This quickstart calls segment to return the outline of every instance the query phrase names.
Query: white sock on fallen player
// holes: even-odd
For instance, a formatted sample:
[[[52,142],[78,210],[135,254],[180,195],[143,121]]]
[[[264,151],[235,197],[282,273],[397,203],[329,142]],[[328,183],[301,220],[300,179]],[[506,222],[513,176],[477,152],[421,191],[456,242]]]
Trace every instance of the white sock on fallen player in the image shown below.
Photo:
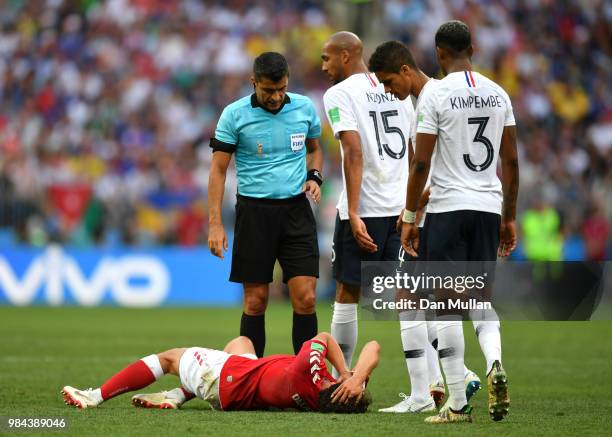
[[[358,334],[357,309],[357,304],[348,303],[347,304],[335,302],[333,311],[331,327],[331,334],[341,348],[347,367],[350,369],[353,354],[356,346]],[[332,377],[337,378],[340,373],[334,368]]]
[[[464,407],[467,403],[464,378],[464,343],[462,322],[454,320],[453,321],[440,319],[437,324],[438,330],[438,352],[446,378],[449,395],[450,408],[457,411]]]
[[[94,401],[98,404],[102,403],[104,401],[103,400],[100,387],[96,389],[92,390],[90,393],[90,395]]]
[[[421,403],[425,403],[430,399],[429,386],[430,379],[428,369],[428,362],[426,354],[426,348],[428,344],[431,347],[427,340],[427,331],[426,322],[422,320],[411,321],[409,320],[401,320],[404,313],[400,313],[400,325],[401,339],[408,371],[410,377],[411,389],[411,393],[410,397],[414,402]]]

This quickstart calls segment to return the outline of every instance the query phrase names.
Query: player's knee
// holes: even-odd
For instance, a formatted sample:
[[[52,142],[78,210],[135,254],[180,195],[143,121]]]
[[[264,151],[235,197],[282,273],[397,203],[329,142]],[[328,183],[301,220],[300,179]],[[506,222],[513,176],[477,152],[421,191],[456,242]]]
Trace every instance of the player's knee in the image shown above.
[[[239,341],[241,346],[246,349],[253,349],[254,351],[254,347],[253,343],[249,337],[244,336],[240,336],[236,339]]]
[[[294,310],[299,313],[304,314],[310,314],[315,311],[316,303],[316,293],[313,291],[309,291],[304,293],[303,293],[294,300]]]
[[[259,296],[248,296],[250,297],[245,297],[244,302],[244,312],[249,315],[261,315],[265,313],[267,306],[267,298]]]
[[[349,304],[354,303],[358,303],[360,294],[360,286],[337,282],[335,301],[339,303]]]
[[[174,348],[158,354],[157,355],[162,369],[165,374],[169,373],[173,373],[174,369],[178,369],[178,364],[184,348]]]

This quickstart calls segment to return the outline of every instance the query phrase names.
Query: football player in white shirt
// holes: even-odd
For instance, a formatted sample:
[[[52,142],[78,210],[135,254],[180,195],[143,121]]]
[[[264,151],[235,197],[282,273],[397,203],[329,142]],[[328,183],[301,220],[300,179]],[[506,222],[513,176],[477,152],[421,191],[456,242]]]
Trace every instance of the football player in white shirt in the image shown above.
[[[393,406],[378,411],[399,413],[419,410],[419,396],[426,391],[427,383],[437,406],[441,406],[445,393],[445,386],[439,369],[438,356],[435,346],[437,345],[437,321],[429,320],[425,323],[421,320],[410,317],[415,311],[400,313],[401,336],[408,370],[410,374],[412,392],[409,398],[400,393],[404,400]],[[418,68],[408,47],[399,41],[389,41],[378,46],[369,61],[369,70],[375,73],[396,97],[403,100],[411,96],[416,98],[416,111],[418,112],[422,99],[420,97],[426,89],[437,81],[430,78]],[[464,367],[466,394],[468,400],[480,389],[481,383],[477,375],[466,367]],[[425,220],[425,209],[429,195],[429,189],[426,189],[420,199],[416,221],[422,228]],[[415,118],[411,130],[411,141],[414,145],[416,138],[416,120]],[[419,246],[419,260],[424,260],[425,244]],[[428,377],[424,377],[426,365],[421,357],[424,350],[426,356]],[[390,75],[384,69],[404,73]],[[404,252],[400,261],[408,260]]]
[[[419,246],[419,232],[415,222],[416,208],[431,167],[431,193],[427,211],[425,240],[427,261],[495,261],[497,256],[507,256],[516,246],[515,218],[519,176],[516,146],[516,128],[510,99],[504,90],[495,83],[471,69],[472,44],[469,28],[462,22],[450,21],[439,27],[435,39],[438,62],[446,77],[424,90],[417,116],[417,134],[415,156],[411,164],[406,210],[403,215],[402,246],[414,257]],[[439,415],[426,419],[430,423],[464,422],[471,421],[471,408],[467,402],[463,388],[463,366],[464,344],[461,322],[438,323],[439,350],[449,389],[449,408],[442,410]],[[501,364],[501,345],[498,322],[483,321],[475,323],[487,364],[489,392],[489,413],[493,420],[502,420],[508,412],[509,402],[506,374]],[[498,155],[501,159],[501,183],[496,174]],[[386,89],[393,89],[392,80],[385,78]],[[437,154],[432,162],[434,146]]]
[[[334,84],[324,95],[325,111],[336,138],[340,140],[343,169],[343,189],[338,202],[332,254],[333,272],[337,287],[331,329],[332,335],[340,345],[349,367],[357,339],[357,305],[360,299],[361,261],[397,261],[401,247],[397,225],[399,213],[403,211],[410,158],[412,154],[409,129],[414,119],[414,109],[410,100],[402,101],[385,92],[384,88],[368,70],[363,59],[363,48],[360,39],[351,32],[338,32],[328,39],[322,49],[322,69]],[[426,382],[423,404],[432,410],[434,404],[428,391]]]

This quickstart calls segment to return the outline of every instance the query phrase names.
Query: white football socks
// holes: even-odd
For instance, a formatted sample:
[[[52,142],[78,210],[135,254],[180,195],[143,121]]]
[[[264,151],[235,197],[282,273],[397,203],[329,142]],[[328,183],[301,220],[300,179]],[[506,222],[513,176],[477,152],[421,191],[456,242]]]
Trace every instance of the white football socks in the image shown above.
[[[350,369],[353,354],[356,346],[358,334],[357,309],[357,304],[349,303],[347,304],[335,302],[332,318],[331,329],[331,334],[341,348],[347,367]],[[336,378],[339,376],[339,372],[333,368],[333,377]]]
[[[410,398],[417,403],[425,403],[430,399],[429,386],[430,379],[428,369],[428,360],[426,354],[426,349],[428,345],[433,349],[427,340],[427,329],[425,320],[410,321],[408,320],[401,320],[404,313],[400,313],[400,325],[401,339],[406,363],[411,383],[411,393]]]
[[[501,346],[500,325],[499,321],[479,321],[475,320],[473,323],[480,345],[486,361],[486,374],[488,375],[495,361],[501,361]]]
[[[427,336],[428,334],[427,345],[425,348],[425,353],[427,358],[429,379],[429,383],[432,384],[444,381],[441,372],[437,349],[433,347],[432,343],[437,339],[437,328],[436,321],[427,321]]]
[[[160,379],[164,374],[158,355],[153,354],[140,359],[145,363],[150,370],[156,380]]]
[[[96,388],[90,392],[91,396],[97,404],[98,405],[102,403],[104,401],[102,397],[101,390],[100,388]]]
[[[446,378],[449,395],[450,408],[457,411],[463,408],[467,403],[465,388],[464,373],[464,343],[462,322],[455,320],[446,320],[442,317],[437,321],[438,333],[438,352]]]

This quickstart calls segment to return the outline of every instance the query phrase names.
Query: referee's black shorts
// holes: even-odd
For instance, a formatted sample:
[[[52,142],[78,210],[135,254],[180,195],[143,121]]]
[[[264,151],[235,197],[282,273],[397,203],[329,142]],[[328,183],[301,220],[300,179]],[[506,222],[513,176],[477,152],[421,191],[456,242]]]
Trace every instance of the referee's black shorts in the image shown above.
[[[427,213],[425,223],[424,242],[425,260],[430,261],[496,261],[500,234],[501,215],[493,213],[471,210],[458,210],[441,213]]]
[[[277,258],[283,271],[283,283],[296,276],[319,277],[319,253],[315,219],[306,195],[302,194],[288,199],[261,199],[237,195],[235,224],[230,281],[241,283],[272,283],[274,265]]]

